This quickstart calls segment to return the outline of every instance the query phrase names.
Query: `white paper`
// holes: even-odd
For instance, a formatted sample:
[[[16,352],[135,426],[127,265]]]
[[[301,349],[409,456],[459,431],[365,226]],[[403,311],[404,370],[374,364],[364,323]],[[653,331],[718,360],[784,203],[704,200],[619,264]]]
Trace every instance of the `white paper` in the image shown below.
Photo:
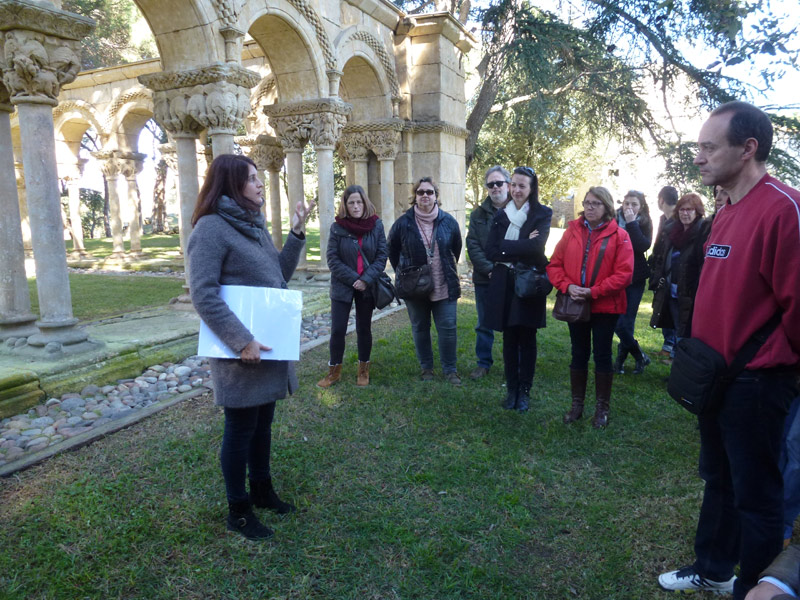
[[[220,295],[232,311],[254,336],[255,340],[266,346],[271,347],[271,351],[261,351],[261,358],[269,360],[299,360],[300,337],[302,317],[302,291],[275,288],[232,285],[222,285]],[[238,359],[239,355],[222,342],[205,323],[201,322],[197,355],[208,357]]]

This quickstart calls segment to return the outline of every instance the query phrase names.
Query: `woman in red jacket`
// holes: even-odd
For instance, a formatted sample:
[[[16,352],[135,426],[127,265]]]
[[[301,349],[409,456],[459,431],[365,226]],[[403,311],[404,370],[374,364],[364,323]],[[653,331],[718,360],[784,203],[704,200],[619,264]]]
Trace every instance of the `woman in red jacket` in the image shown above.
[[[614,331],[619,315],[625,313],[627,304],[625,289],[632,282],[633,266],[633,252],[628,233],[617,225],[614,204],[610,191],[602,187],[590,187],[583,202],[584,209],[577,220],[569,222],[567,229],[556,247],[547,271],[552,284],[561,292],[577,300],[582,299],[591,301],[591,317],[589,322],[569,323],[572,357],[570,372],[572,407],[564,416],[564,423],[572,423],[582,416],[587,383],[589,356],[593,355],[595,366],[596,406],[592,424],[597,429],[607,425],[613,376],[612,359],[612,344]],[[601,262],[596,270],[596,262],[602,251]]]

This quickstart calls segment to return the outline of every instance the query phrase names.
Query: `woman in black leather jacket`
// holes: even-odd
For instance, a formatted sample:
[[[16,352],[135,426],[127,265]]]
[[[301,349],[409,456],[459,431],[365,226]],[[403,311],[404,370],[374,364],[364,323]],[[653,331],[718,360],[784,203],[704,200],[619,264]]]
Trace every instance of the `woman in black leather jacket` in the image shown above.
[[[426,299],[405,300],[411,324],[416,353],[421,369],[421,379],[428,382],[434,378],[432,344],[430,330],[432,316],[437,328],[440,359],[445,380],[454,385],[462,384],[457,372],[456,359],[457,334],[456,323],[456,304],[460,294],[460,285],[456,266],[462,247],[462,239],[457,220],[440,208],[438,188],[430,177],[424,177],[415,184],[411,208],[398,218],[390,230],[388,242],[389,250],[389,259],[396,272],[407,266],[430,265],[435,288]]]
[[[320,387],[327,388],[340,380],[348,319],[352,305],[355,300],[357,344],[359,365],[356,385],[366,387],[369,383],[370,357],[372,344],[371,323],[374,308],[373,285],[385,268],[387,257],[387,245],[382,222],[378,217],[374,206],[361,186],[353,185],[344,191],[335,220],[331,227],[326,256],[331,273],[331,324],[329,373],[316,384]]]

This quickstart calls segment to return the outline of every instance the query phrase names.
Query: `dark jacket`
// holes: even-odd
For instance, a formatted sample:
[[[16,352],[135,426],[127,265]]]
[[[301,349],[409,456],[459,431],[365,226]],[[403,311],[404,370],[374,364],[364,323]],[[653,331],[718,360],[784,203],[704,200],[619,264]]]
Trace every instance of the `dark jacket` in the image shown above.
[[[494,265],[486,256],[486,246],[491,226],[497,211],[488,196],[484,202],[473,210],[470,216],[468,231],[466,238],[467,253],[473,267],[472,279],[474,284],[483,285],[489,284],[489,275]]]
[[[485,313],[485,323],[487,327],[499,331],[511,326],[521,326],[533,328],[542,328],[546,326],[546,297],[523,299],[514,294],[514,273],[501,262],[520,263],[544,269],[548,263],[544,251],[549,236],[552,210],[536,202],[531,207],[526,220],[520,229],[519,240],[506,240],[505,235],[510,223],[508,216],[504,210],[498,210],[490,230],[486,246],[486,257],[495,263],[491,273]],[[529,239],[529,233],[538,229],[539,235],[533,239]]]
[[[414,216],[413,206],[396,220],[391,229],[388,238],[388,252],[390,263],[395,271],[408,266],[419,266],[427,264],[427,256],[424,244]],[[456,264],[459,258],[462,247],[462,240],[457,221],[440,207],[438,216],[435,222],[437,246],[440,256],[441,263],[448,289],[448,300],[454,300],[459,298],[461,293],[459,279]]]
[[[660,234],[654,253],[653,262],[654,266],[650,284],[655,286],[651,326],[655,328],[675,328],[679,337],[689,337],[691,333],[691,325],[694,303],[704,258],[704,245],[710,232],[711,219],[697,219],[690,229],[687,242],[680,254],[679,266],[676,274],[671,267],[671,258],[673,246],[669,236],[674,227],[684,227],[678,220],[669,221]],[[678,316],[678,323],[674,323],[668,307],[670,295],[670,282],[677,284]]]
[[[379,218],[372,230],[363,235],[361,248],[369,264],[360,277],[356,271],[359,254],[358,237],[349,232],[345,228],[334,222],[331,227],[326,256],[331,275],[330,296],[332,300],[347,302],[352,300],[354,291],[353,284],[356,280],[361,279],[369,286],[375,281],[385,269],[387,258],[387,245],[382,222]]]
[[[629,235],[634,255],[634,267],[632,283],[639,283],[646,280],[650,277],[650,269],[645,254],[651,247],[653,234],[652,221],[648,218],[644,224],[638,219],[629,223],[625,223],[624,229]],[[618,209],[617,214],[617,222],[624,221],[624,217],[622,217],[622,209]]]

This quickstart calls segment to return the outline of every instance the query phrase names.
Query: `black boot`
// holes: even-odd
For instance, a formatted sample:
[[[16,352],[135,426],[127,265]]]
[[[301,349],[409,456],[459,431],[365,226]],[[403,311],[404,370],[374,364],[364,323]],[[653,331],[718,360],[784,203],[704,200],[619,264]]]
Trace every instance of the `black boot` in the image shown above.
[[[516,405],[516,410],[523,413],[529,410],[530,397],[530,393],[531,385],[527,384],[521,384],[519,387],[517,396]]]
[[[609,419],[610,401],[613,379],[613,373],[597,372],[595,372],[596,396],[596,404],[595,413],[592,422],[592,426],[597,429],[605,428]]]
[[[507,384],[507,396],[503,401],[501,405],[503,409],[514,410],[516,406],[517,401],[518,389],[518,385],[513,385]]]
[[[228,530],[240,533],[249,540],[262,540],[267,539],[273,536],[274,532],[260,522],[253,512],[249,501],[234,503],[229,503],[229,512],[226,522]]]
[[[635,367],[632,373],[637,375],[643,373],[646,366],[647,366],[651,363],[651,359],[641,350],[637,341],[631,351],[631,352],[635,359]]]
[[[629,352],[628,348],[624,346],[621,342],[618,346],[618,351],[616,359],[614,365],[614,372],[618,374],[624,374],[624,365],[625,361],[628,356]]]
[[[266,508],[271,510],[280,514],[284,514],[292,512],[296,510],[295,506],[289,503],[282,501],[274,490],[272,484],[271,477],[261,481],[250,480],[250,498],[253,505],[259,508]]]

